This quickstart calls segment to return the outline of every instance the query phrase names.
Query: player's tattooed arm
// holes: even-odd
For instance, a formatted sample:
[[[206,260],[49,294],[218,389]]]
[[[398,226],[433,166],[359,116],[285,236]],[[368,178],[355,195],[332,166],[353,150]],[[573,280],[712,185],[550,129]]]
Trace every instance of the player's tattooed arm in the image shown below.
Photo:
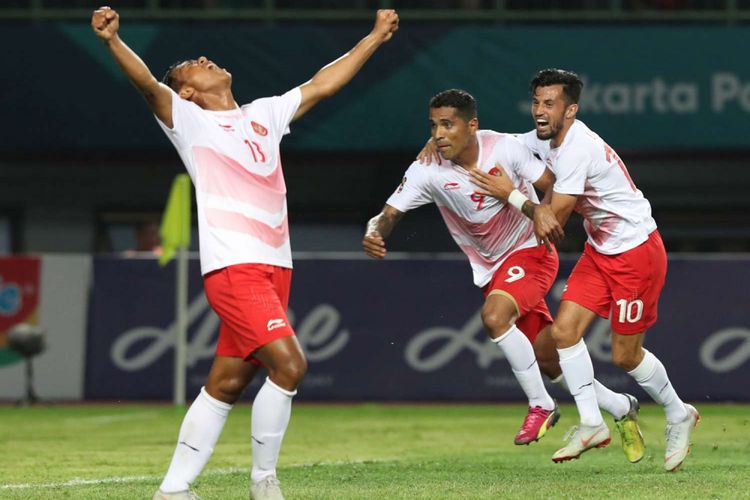
[[[391,206],[386,204],[380,214],[370,219],[367,225],[366,232],[362,241],[363,249],[368,256],[379,259],[384,258],[387,252],[385,245],[385,238],[389,237],[395,226],[405,214]]]
[[[522,207],[521,212],[530,219],[533,220],[534,218],[535,209],[537,205],[529,200],[525,201]]]
[[[559,243],[564,237],[564,227],[577,202],[577,196],[558,193],[553,193],[549,204],[534,204],[530,202],[526,202],[522,208],[522,212],[534,221],[534,228],[537,239],[541,243],[548,241],[555,243]],[[534,206],[527,208],[528,203]]]

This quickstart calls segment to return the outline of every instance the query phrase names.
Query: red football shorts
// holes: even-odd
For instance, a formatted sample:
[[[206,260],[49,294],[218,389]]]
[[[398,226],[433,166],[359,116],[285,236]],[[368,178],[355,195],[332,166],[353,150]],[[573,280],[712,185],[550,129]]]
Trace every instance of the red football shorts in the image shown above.
[[[660,234],[655,229],[644,243],[623,253],[614,255],[605,255],[598,252],[586,242],[583,253],[570,275],[562,299],[574,302],[605,318],[610,318],[612,329],[617,334],[635,334],[644,332],[656,322],[659,297],[665,282],[667,267],[667,256]]]
[[[516,325],[527,337],[533,343],[540,331],[552,322],[552,318],[544,298],[553,284],[558,273],[559,263],[556,249],[552,245],[552,252],[548,252],[545,246],[541,245],[532,248],[522,249],[510,255],[497,270],[488,284],[482,289],[486,297],[495,294],[502,294],[515,302],[519,315]]]
[[[259,348],[277,339],[295,335],[286,315],[289,297],[292,269],[263,264],[237,264],[211,272],[204,276],[204,288],[209,303],[221,320],[219,335],[216,351],[217,355],[248,359]],[[260,364],[254,358],[250,361]]]

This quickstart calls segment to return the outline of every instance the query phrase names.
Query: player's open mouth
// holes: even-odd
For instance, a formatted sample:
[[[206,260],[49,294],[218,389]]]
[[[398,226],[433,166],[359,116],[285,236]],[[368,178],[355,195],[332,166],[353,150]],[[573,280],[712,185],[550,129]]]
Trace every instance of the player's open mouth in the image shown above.
[[[546,126],[549,124],[548,121],[544,120],[537,120],[536,123],[537,127],[541,128]]]

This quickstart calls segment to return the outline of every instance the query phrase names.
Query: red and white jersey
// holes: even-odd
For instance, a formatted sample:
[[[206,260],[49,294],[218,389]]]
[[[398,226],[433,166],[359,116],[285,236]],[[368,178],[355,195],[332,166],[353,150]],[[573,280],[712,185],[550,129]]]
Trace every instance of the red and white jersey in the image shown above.
[[[584,226],[590,244],[600,253],[610,255],[622,253],[643,243],[656,228],[656,223],[652,216],[650,203],[636,187],[623,162],[612,148],[582,122],[576,119],[560,146],[551,150],[549,141],[538,140],[535,130],[520,136],[523,141],[543,158],[556,177],[554,192],[579,196],[574,210],[584,218]]]
[[[537,245],[533,229],[533,223],[516,209],[495,198],[478,193],[476,185],[472,183],[470,173],[461,166],[445,160],[441,165],[435,164],[425,165],[415,162],[408,168],[400,185],[386,203],[402,213],[433,201],[437,205],[451,235],[469,260],[473,271],[474,283],[480,287],[485,285],[507,257],[516,251]],[[498,163],[503,167],[519,190],[533,201],[539,201],[531,184],[540,178],[545,168],[544,164],[534,156],[532,152],[512,135],[487,130],[478,132],[479,152],[478,168],[490,174]]]
[[[199,232],[201,267],[203,274],[238,263],[260,263],[292,268],[292,261],[287,216],[286,189],[280,158],[280,142],[300,104],[301,92],[296,88],[281,96],[262,98],[230,111],[207,111],[172,92],[172,129],[157,121],[176,148],[195,186]]]

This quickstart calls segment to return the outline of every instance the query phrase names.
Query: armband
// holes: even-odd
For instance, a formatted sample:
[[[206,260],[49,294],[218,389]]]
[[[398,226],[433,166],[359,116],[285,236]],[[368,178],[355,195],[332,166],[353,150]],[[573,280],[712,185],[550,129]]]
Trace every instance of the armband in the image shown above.
[[[522,211],[523,206],[525,202],[530,200],[526,196],[516,189],[515,189],[509,194],[507,203],[513,206],[520,211]]]

